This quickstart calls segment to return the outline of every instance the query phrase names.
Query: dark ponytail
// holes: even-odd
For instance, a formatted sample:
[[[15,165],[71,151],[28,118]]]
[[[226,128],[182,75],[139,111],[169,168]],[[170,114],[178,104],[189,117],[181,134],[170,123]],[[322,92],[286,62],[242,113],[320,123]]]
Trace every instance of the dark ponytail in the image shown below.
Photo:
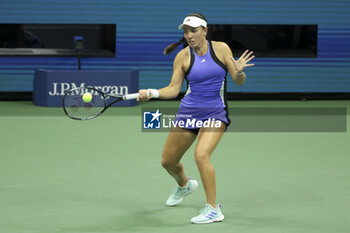
[[[179,45],[185,42],[185,38],[183,36],[178,42],[174,43],[171,44],[166,47],[163,52],[164,55],[167,55],[174,51]]]
[[[166,55],[167,55],[174,51],[177,47],[178,46],[181,44],[186,42],[185,38],[183,37],[178,41],[180,42],[173,43],[169,45],[164,49],[163,54]],[[190,16],[194,16],[202,19],[207,22],[206,18],[200,13],[192,13],[187,16],[187,17]]]

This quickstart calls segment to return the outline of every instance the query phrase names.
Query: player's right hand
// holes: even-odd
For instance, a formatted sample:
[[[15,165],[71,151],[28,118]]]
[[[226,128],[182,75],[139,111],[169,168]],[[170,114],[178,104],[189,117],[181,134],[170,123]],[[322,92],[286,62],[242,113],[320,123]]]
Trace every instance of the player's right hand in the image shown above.
[[[150,92],[149,90],[141,89],[138,93],[140,94],[138,98],[137,96],[137,101],[147,101],[152,98],[150,96]]]

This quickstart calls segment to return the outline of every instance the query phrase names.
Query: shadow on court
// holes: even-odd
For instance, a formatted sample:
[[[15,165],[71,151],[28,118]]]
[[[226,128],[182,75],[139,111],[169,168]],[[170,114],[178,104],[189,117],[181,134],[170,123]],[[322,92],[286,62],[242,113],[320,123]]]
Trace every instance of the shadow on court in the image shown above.
[[[175,207],[157,206],[154,208],[148,208],[145,210],[134,210],[132,211],[125,209],[125,214],[119,217],[114,219],[110,219],[108,222],[104,222],[98,225],[94,224],[88,224],[85,226],[80,226],[76,228],[60,228],[65,232],[177,232],[186,229],[190,226],[190,227],[195,225],[190,222],[190,218],[183,214],[189,211],[198,212],[198,206],[188,206]],[[201,229],[195,229],[194,228],[195,232],[199,231],[200,233]]]

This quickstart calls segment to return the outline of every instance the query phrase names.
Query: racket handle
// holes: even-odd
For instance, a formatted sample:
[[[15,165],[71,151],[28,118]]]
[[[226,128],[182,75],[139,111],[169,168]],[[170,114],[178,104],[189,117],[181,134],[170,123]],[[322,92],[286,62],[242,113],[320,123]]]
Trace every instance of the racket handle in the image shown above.
[[[133,94],[128,94],[123,96],[124,101],[125,100],[129,100],[136,99],[139,95],[139,93],[135,93]]]

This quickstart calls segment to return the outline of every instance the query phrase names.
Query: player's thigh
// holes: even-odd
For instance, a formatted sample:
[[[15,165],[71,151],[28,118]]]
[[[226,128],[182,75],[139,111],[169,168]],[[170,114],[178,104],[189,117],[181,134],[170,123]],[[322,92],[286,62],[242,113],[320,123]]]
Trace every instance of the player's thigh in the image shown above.
[[[181,159],[184,154],[190,147],[193,143],[197,136],[197,135],[187,130],[177,127],[176,127],[171,130],[165,143],[162,155],[162,164],[164,165],[177,164]]]
[[[210,128],[201,128],[198,135],[198,141],[195,150],[195,159],[197,163],[199,163],[204,160],[208,160],[211,155],[215,149],[222,137],[225,132],[226,127],[227,126],[223,123],[220,128],[214,128],[216,129]]]

